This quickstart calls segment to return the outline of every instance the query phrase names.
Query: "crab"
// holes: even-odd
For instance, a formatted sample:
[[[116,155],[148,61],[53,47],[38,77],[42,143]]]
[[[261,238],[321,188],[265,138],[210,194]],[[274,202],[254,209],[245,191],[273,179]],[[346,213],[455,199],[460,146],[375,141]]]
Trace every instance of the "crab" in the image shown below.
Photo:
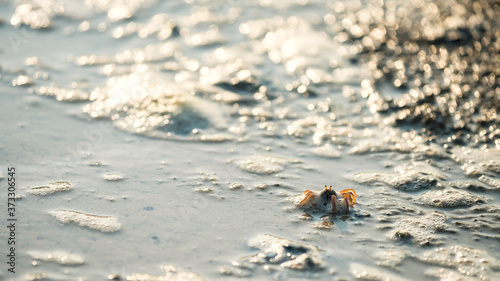
[[[357,193],[352,189],[347,189],[337,192],[333,190],[331,185],[328,189],[325,184],[325,189],[320,191],[315,191],[307,190],[301,195],[292,200],[297,206],[302,207],[306,209],[318,209],[326,211],[330,211],[334,214],[343,213],[348,213],[350,208],[354,206],[356,199]]]

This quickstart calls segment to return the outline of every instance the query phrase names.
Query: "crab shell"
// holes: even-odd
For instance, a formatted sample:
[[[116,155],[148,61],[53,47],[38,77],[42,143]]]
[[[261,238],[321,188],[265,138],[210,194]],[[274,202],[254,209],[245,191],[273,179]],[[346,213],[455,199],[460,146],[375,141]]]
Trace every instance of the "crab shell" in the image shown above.
[[[333,191],[331,185],[328,189],[325,185],[325,189],[321,191],[316,191],[306,190],[303,194],[294,196],[289,199],[298,206],[303,208],[307,210],[318,210],[326,212],[330,212],[336,214],[348,213],[350,208],[354,206],[356,199],[357,193],[352,189],[348,189],[337,192]]]

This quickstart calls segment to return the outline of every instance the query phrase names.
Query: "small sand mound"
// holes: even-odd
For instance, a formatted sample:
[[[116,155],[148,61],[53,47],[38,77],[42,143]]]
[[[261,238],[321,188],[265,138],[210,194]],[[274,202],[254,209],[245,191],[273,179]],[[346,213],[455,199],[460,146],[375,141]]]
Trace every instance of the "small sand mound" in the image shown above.
[[[484,202],[481,198],[473,194],[466,191],[449,188],[442,190],[434,190],[426,192],[419,197],[420,200],[427,205],[443,208],[448,207],[457,207],[470,206],[479,202]]]
[[[397,221],[394,225],[394,230],[390,234],[390,238],[394,240],[403,241],[410,241],[414,243],[425,244],[434,243],[438,238],[435,233],[438,231],[444,230],[448,227],[445,223],[446,219],[445,215],[437,213],[432,213],[419,217],[415,217],[402,219]]]
[[[460,273],[450,272],[435,271],[427,272],[431,275],[437,277],[447,273],[454,277],[453,280],[470,280],[471,277],[475,277],[481,280],[498,280],[498,274],[491,269],[500,270],[500,261],[489,255],[483,250],[474,249],[463,246],[456,245],[445,248],[439,248],[425,252],[419,259],[423,262],[434,265],[451,268],[455,268]]]
[[[278,264],[283,267],[299,270],[312,270],[324,267],[319,257],[319,249],[314,246],[293,241],[269,235],[260,235],[250,241],[248,246],[260,249],[262,252],[251,257],[249,261],[252,263],[261,264]]]
[[[296,271],[309,272],[314,272],[323,268],[324,264],[321,259],[320,250],[315,246],[286,239],[270,235],[259,235],[249,241],[249,247],[261,250],[262,251],[251,256],[246,256],[242,257],[237,261],[232,262],[233,267],[225,266],[220,269],[220,274],[237,277],[245,277],[247,278],[253,275],[257,269],[263,269],[266,273],[275,272],[282,272],[282,268],[288,268]],[[285,280],[289,273],[284,272],[282,276]]]

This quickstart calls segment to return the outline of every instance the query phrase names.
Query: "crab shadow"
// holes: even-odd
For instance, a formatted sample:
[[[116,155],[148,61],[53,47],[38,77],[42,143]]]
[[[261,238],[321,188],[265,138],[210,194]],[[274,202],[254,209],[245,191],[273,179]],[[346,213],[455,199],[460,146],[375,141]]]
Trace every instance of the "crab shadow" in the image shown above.
[[[305,223],[309,223],[311,227],[321,230],[330,230],[337,229],[344,233],[351,233],[351,228],[354,223],[364,221],[366,218],[371,216],[371,214],[367,212],[357,209],[353,209],[349,213],[341,214],[336,214],[326,213],[318,211],[312,210],[299,210],[303,213],[299,217],[301,222]]]

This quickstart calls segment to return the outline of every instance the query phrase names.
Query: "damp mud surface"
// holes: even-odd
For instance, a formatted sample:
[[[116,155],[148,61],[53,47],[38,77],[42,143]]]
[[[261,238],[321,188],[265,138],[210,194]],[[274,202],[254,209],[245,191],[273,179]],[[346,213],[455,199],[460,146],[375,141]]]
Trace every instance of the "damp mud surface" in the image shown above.
[[[145,0],[116,1],[0,0],[0,93],[0,185],[7,186],[7,167],[16,167],[17,274],[10,274],[2,261],[0,280],[438,280],[500,280],[500,127],[500,67],[500,7],[497,1],[371,1],[269,1],[199,0],[167,1]],[[321,191],[327,185],[338,191],[353,188],[358,196],[349,213],[335,215],[325,209],[304,210],[289,201],[309,190]],[[2,230],[0,237],[5,242],[8,235]]]

